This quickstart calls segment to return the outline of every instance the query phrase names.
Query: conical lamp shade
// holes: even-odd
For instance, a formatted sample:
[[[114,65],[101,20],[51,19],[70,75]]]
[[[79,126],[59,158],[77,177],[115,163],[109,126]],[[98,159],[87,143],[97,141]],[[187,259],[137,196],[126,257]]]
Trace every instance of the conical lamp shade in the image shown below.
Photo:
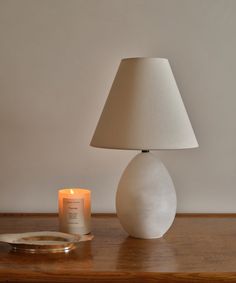
[[[180,94],[171,69],[167,59],[159,58],[131,58],[122,60],[100,118],[91,142],[92,146],[104,148],[148,150],[163,149],[176,149],[193,148],[198,146],[198,144],[185,108]]]

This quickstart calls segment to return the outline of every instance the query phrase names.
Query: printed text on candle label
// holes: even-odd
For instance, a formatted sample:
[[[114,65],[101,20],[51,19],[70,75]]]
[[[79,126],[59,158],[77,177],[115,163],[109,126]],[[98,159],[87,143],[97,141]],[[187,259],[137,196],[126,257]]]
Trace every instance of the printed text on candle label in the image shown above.
[[[68,225],[73,225],[80,226],[80,227],[84,226],[84,200],[82,199],[78,199],[64,198],[63,201],[63,206],[65,219]]]

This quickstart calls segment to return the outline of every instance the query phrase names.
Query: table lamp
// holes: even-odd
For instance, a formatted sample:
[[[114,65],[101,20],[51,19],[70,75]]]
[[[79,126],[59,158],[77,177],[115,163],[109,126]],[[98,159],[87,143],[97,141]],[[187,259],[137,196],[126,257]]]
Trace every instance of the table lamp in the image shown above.
[[[171,177],[161,160],[149,151],[154,150],[181,149],[199,147],[175,80],[168,60],[163,58],[128,58],[122,60],[119,67],[108,97],[91,142],[91,146],[103,148],[130,150],[142,150],[128,165],[121,177],[116,195],[116,205],[117,215],[123,228],[133,237],[148,239],[162,237],[171,225],[175,217],[177,203],[175,190]]]

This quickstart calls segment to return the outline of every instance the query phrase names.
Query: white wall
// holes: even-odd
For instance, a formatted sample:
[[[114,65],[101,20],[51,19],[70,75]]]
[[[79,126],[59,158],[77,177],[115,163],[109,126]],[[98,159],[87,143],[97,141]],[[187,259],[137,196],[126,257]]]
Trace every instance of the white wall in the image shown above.
[[[129,161],[137,152],[96,149],[88,146],[121,58],[139,56],[165,57],[169,59],[200,145],[200,149],[163,152],[154,153],[161,157],[171,173],[176,187],[178,199],[178,212],[236,212],[236,128],[235,124],[236,112],[236,35],[236,1],[232,0],[77,0],[0,0],[0,212],[57,212],[57,189],[66,186],[78,186],[91,188],[93,196],[93,211],[106,212],[114,211],[114,200],[116,187],[121,174]]]

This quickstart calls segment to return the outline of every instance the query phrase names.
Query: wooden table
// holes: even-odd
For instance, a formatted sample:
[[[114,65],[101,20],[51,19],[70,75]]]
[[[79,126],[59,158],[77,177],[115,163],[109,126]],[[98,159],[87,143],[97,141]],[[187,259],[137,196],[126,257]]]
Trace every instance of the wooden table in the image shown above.
[[[115,215],[95,215],[93,219],[93,233],[96,237],[90,242],[81,243],[77,249],[68,254],[35,255],[13,253],[9,251],[9,246],[0,243],[0,282],[132,282],[232,282],[236,282],[236,215],[178,215],[171,228],[162,239],[145,240],[130,238],[122,229]],[[46,230],[54,231],[58,229],[57,215],[6,215],[0,214],[0,233],[23,232]]]

